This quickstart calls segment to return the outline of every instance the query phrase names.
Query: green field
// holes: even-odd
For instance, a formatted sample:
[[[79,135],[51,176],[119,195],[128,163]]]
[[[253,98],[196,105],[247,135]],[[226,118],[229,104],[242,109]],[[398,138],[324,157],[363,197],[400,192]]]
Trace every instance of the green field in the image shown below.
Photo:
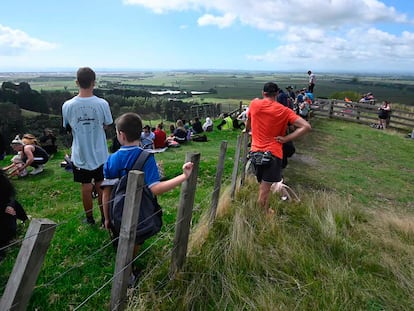
[[[218,101],[229,99],[249,101],[253,98],[261,96],[261,90],[264,83],[270,81],[276,82],[279,86],[284,88],[289,85],[299,89],[307,86],[307,74],[302,73],[240,72],[221,72],[202,71],[198,72],[130,72],[116,73],[106,72],[98,73],[98,87],[105,87],[109,84],[125,88],[141,88],[155,90],[165,90],[169,89],[191,91],[207,91],[213,88],[217,93],[197,96],[196,98]],[[351,91],[363,94],[369,92],[373,92],[378,101],[389,100],[394,103],[398,103],[406,105],[414,105],[414,76],[365,76],[361,74],[333,74],[317,73],[317,83],[315,89],[315,96],[321,98],[329,98],[337,92]],[[2,75],[1,81],[28,82],[34,90],[63,90],[76,91],[75,78],[75,73],[54,74],[40,73],[25,74]]]

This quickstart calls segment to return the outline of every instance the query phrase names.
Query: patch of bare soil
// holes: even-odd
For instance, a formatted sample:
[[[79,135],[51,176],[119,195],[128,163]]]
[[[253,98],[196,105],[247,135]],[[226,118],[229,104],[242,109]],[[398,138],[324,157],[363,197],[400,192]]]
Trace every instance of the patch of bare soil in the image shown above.
[[[319,160],[316,159],[311,156],[304,154],[300,154],[296,153],[292,155],[291,159],[297,161],[302,162],[309,165],[315,165],[319,164]]]

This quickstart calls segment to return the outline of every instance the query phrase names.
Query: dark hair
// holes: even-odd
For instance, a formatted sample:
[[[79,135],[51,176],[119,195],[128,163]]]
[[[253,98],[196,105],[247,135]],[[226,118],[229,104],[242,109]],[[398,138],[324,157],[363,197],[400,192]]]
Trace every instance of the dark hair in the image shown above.
[[[131,142],[140,139],[142,130],[142,121],[139,115],[135,113],[129,112],[130,113],[125,113],[118,117],[115,121],[115,123],[117,131],[122,131],[125,135],[128,142]]]
[[[4,171],[0,169],[0,206],[1,208],[6,207],[6,206],[15,195],[15,190],[11,182]]]
[[[96,79],[96,75],[94,71],[91,68],[87,67],[82,67],[78,69],[77,74],[77,80],[79,84],[80,88],[86,89],[89,88]]]
[[[277,83],[269,82],[265,84],[263,88],[263,92],[267,94],[269,96],[273,96],[277,94],[279,90]]]

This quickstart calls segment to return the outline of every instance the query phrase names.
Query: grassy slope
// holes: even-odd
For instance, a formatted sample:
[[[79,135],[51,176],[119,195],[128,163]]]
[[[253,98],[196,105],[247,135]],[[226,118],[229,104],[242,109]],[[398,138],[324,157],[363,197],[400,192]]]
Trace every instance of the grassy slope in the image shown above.
[[[414,224],[412,187],[414,164],[410,159],[414,150],[414,142],[396,133],[385,132],[354,124],[326,120],[313,122],[314,130],[311,134],[297,143],[297,153],[291,160],[285,174],[285,181],[296,190],[302,199],[300,203],[286,203],[273,196],[272,205],[277,213],[272,219],[263,218],[255,203],[257,184],[253,181],[241,189],[232,205],[222,198],[224,215],[220,217],[208,233],[202,220],[193,234],[193,244],[184,271],[176,280],[169,282],[165,279],[166,267],[159,269],[159,274],[142,283],[139,293],[130,305],[130,309],[193,310],[413,310],[412,298],[414,293]]]
[[[42,174],[13,180],[17,190],[19,200],[33,218],[48,218],[59,224],[54,237],[28,309],[51,310],[65,310],[79,305],[98,288],[112,277],[115,256],[107,232],[96,227],[85,226],[81,222],[84,217],[82,205],[80,199],[80,186],[73,182],[72,174],[64,170],[60,165],[66,150],[62,150],[47,163],[45,170]],[[234,145],[238,132],[231,132],[224,135],[218,132],[208,133],[210,142],[206,143],[200,143],[192,142],[179,148],[169,150],[156,156],[157,160],[162,162],[167,177],[171,177],[181,173],[181,168],[187,152],[202,152],[200,167],[200,180],[196,197],[196,204],[206,204],[206,198],[210,198],[214,182],[215,170],[220,143],[224,139],[231,141],[229,145],[225,173],[228,179],[231,173],[235,150]],[[159,201],[164,211],[164,233],[160,235],[163,239],[157,244],[156,251],[151,250],[143,253],[142,258],[137,260],[141,266],[153,266],[156,256],[161,252],[166,252],[170,249],[170,245],[173,235],[171,229],[175,222],[179,193],[179,188],[159,197]],[[10,250],[0,267],[0,291],[3,292],[8,276],[11,271],[18,249],[18,244]],[[107,310],[110,294],[111,282],[82,309],[86,310]],[[19,229],[19,238],[23,238],[26,228],[20,224]],[[0,162],[0,167],[8,165],[11,155],[4,160]],[[95,209],[95,216],[99,220],[99,212]],[[194,214],[196,220],[200,214],[200,210]],[[148,241],[145,246],[148,247],[154,241]]]
[[[414,275],[414,236],[412,207],[413,141],[403,138],[401,134],[389,133],[350,123],[313,120],[313,133],[296,143],[298,153],[291,159],[284,178],[301,196],[303,202],[283,204],[274,196],[271,202],[278,214],[272,219],[264,219],[255,206],[257,186],[253,179],[242,188],[231,206],[226,195],[221,198],[221,215],[207,235],[204,215],[208,209],[214,181],[215,169],[220,142],[224,139],[229,141],[224,182],[228,186],[234,160],[236,132],[227,133],[217,132],[209,134],[209,143],[194,143],[157,155],[157,159],[163,161],[167,176],[179,174],[186,152],[201,152],[200,174],[197,190],[193,234],[190,252],[184,271],[175,281],[168,281],[168,264],[179,193],[178,189],[159,197],[164,210],[164,226],[160,241],[148,241],[146,247],[155,242],[157,247],[151,247],[137,262],[146,269],[141,286],[130,305],[131,309],[194,310],[337,310],[412,310]],[[15,181],[20,200],[32,216],[49,218],[59,223],[28,310],[66,310],[77,306],[110,278],[113,272],[114,252],[110,246],[103,248],[109,241],[106,231],[80,224],[83,216],[78,185],[72,182],[72,175],[58,166],[64,155],[63,151],[49,162],[44,174]],[[110,284],[90,300],[81,310],[106,310],[110,295]],[[17,252],[15,246],[0,267],[0,278],[3,289]],[[20,226],[20,238],[26,230]]]

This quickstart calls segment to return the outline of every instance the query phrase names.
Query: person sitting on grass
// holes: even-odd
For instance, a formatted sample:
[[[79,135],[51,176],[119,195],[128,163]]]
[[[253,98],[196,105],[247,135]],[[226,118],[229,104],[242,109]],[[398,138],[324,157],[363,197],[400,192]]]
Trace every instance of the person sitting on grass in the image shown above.
[[[155,136],[154,132],[152,132],[150,127],[149,125],[145,125],[141,134],[141,145],[143,148],[144,149],[154,149],[154,144]]]
[[[201,121],[200,121],[198,117],[195,117],[193,122],[191,123],[192,131],[195,134],[199,134],[204,132]]]
[[[19,219],[24,222],[28,219],[27,215],[23,208],[15,198],[15,190],[11,182],[7,176],[4,171],[0,171],[0,262],[4,259],[5,254],[5,250],[12,239],[16,236],[17,226],[16,220]]]
[[[111,222],[109,208],[109,202],[111,198],[112,186],[106,181],[112,179],[119,178],[128,173],[132,168],[135,162],[143,150],[140,146],[140,140],[142,129],[142,121],[138,114],[132,113],[125,113],[115,120],[116,132],[118,139],[121,144],[121,148],[116,152],[110,155],[104,166],[104,175],[105,179],[101,186],[103,189],[103,210],[105,219],[104,224],[106,229],[111,230]],[[145,183],[154,195],[159,195],[173,189],[189,178],[193,168],[193,162],[188,162],[183,165],[183,173],[169,180],[160,181],[160,177],[156,161],[153,154],[150,154],[143,168]],[[144,242],[141,237],[137,235],[134,250],[134,259],[139,251],[140,247]],[[138,275],[138,271],[133,269],[132,279]]]
[[[205,132],[212,132],[213,130],[213,122],[211,118],[210,117],[206,117],[205,122],[202,127]]]
[[[44,135],[40,137],[39,142],[40,140],[41,147],[50,155],[52,155],[56,153],[57,152],[56,137],[51,129],[45,129],[44,131]]]
[[[167,138],[167,145],[169,146],[171,143],[171,141],[174,141],[180,144],[185,143],[187,140],[188,133],[184,126],[184,122],[183,121],[179,119],[176,123],[176,126],[173,133],[168,137]]]
[[[157,126],[157,127],[154,132],[155,137],[154,142],[154,148],[158,149],[159,148],[163,148],[167,146],[166,144],[166,140],[167,136],[165,131],[163,129],[163,123],[159,123]]]
[[[36,175],[44,171],[44,164],[48,162],[49,156],[45,150],[38,145],[30,144],[26,144],[25,140],[21,140],[18,135],[17,135],[13,141],[12,141],[11,145],[14,151],[20,153],[21,159],[23,161],[24,165],[18,168],[19,172],[21,172],[25,169],[30,166],[34,168],[30,174],[32,175]]]
[[[24,165],[24,163],[21,158],[20,152],[17,153],[11,160],[11,164],[1,169],[8,174],[6,175],[10,178],[15,177],[13,176],[23,177],[27,176],[27,171],[26,169],[22,169]]]
[[[233,121],[232,117],[227,113],[224,113],[223,115],[223,119],[219,125],[216,127],[220,130],[232,130],[234,128]]]

